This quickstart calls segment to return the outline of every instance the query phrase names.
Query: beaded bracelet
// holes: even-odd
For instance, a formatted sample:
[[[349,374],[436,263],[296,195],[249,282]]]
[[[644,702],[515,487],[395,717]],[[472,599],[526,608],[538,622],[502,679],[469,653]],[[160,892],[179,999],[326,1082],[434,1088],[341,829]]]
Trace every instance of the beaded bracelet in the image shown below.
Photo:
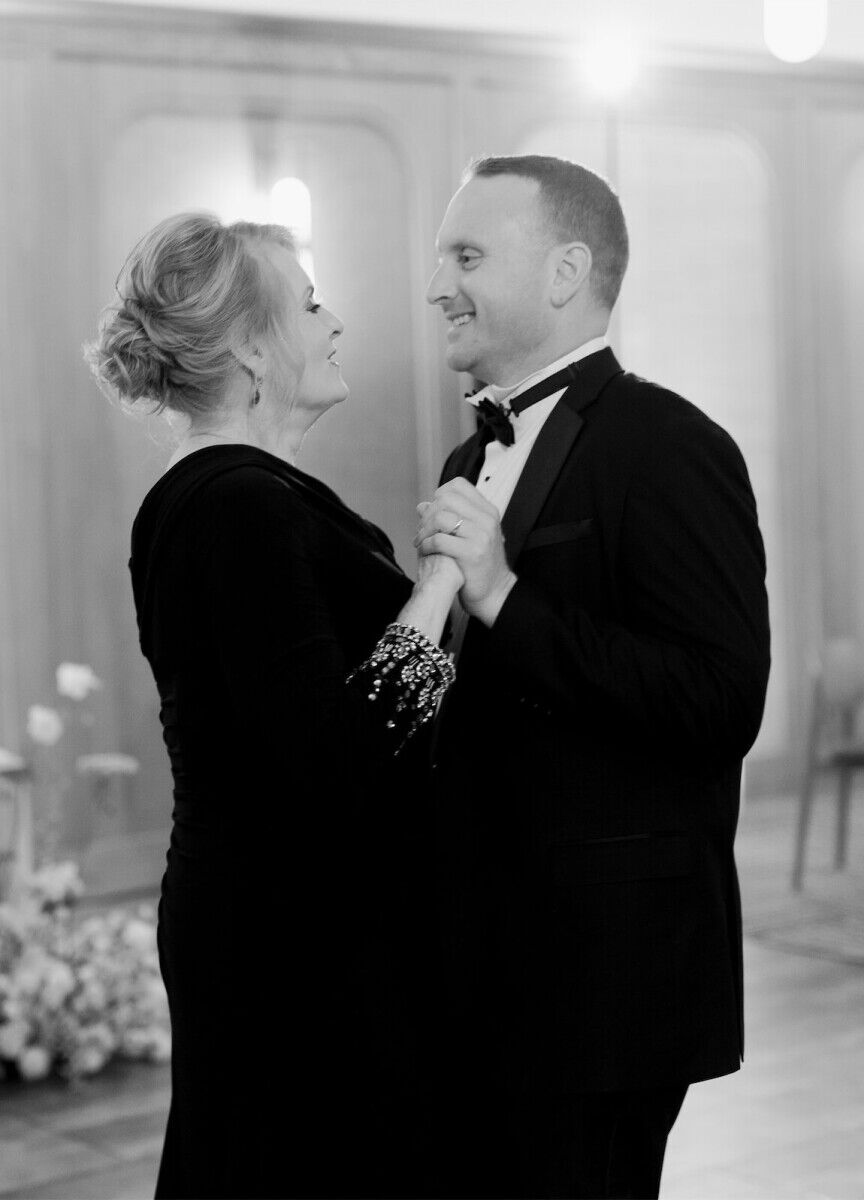
[[[384,726],[400,739],[395,754],[399,752],[420,727],[432,719],[444,694],[455,679],[455,670],[449,655],[412,626],[398,623],[388,625],[369,658],[348,675],[347,681],[368,687],[367,698],[370,702],[380,702],[383,709],[390,710]]]

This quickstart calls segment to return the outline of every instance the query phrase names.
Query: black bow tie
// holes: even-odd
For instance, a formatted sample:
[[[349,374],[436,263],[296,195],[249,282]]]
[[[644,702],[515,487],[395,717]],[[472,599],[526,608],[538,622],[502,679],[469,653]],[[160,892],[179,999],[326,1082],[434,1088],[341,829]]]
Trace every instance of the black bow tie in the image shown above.
[[[515,438],[515,433],[510,418],[511,409],[501,405],[488,398],[483,398],[476,406],[480,422],[479,428],[482,441],[484,445],[496,439],[506,446],[513,445]]]
[[[509,406],[499,404],[485,397],[476,405],[480,419],[479,431],[481,444],[485,445],[496,439],[506,446],[514,444],[515,434],[510,418],[512,413],[518,415],[530,406],[570,385],[576,380],[579,369],[578,363],[571,363],[513,398]]]

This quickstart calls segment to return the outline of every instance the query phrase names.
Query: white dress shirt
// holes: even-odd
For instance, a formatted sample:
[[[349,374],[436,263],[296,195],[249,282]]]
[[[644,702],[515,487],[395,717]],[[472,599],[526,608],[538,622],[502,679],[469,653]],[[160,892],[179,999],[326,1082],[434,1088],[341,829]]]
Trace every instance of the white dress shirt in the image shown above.
[[[504,514],[535,441],[546,420],[567,387],[532,405],[519,415],[512,414],[510,419],[514,429],[514,443],[508,447],[494,439],[488,443],[483,464],[476,485],[479,492],[497,507],[500,517]],[[606,347],[609,343],[605,335],[590,340],[514,385],[507,387],[489,385],[467,399],[475,407],[486,397],[501,405],[570,363],[578,361]],[[458,661],[469,617],[456,596],[451,613],[451,635],[446,647],[454,660]]]
[[[508,447],[496,440],[490,441],[486,448],[485,457],[476,486],[479,492],[498,508],[499,515],[503,516],[535,441],[546,420],[567,387],[537,402],[518,415],[513,414],[510,418],[514,431],[514,443]],[[567,365],[585,358],[607,346],[609,340],[604,336],[592,339],[514,385],[507,387],[489,385],[467,400],[476,407],[485,397],[499,404],[506,404],[520,394]]]

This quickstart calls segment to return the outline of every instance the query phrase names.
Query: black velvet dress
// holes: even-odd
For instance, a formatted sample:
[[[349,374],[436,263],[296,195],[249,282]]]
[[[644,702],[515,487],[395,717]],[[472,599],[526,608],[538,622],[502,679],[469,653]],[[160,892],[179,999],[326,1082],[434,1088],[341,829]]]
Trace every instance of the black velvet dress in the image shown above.
[[[158,1197],[411,1196],[433,1187],[422,1179],[435,1154],[427,1141],[427,1063],[433,1055],[437,950],[432,930],[420,746],[394,758],[379,708],[345,676],[368,656],[409,595],[411,584],[396,564],[386,535],[352,512],[324,485],[265,452],[236,444],[198,450],[171,467],[145,498],[133,527],[131,569],[142,649],[151,664],[161,700],[161,719],[174,779],[174,815],[159,911],[159,946],[173,1029],[172,1100],[157,1190]]]

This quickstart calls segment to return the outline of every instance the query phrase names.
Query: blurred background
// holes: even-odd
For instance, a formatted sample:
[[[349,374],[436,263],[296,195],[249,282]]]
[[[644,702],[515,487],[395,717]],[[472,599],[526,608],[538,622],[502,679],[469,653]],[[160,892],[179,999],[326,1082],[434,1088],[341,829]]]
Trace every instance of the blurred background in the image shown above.
[[[409,571],[415,502],[432,491],[445,455],[471,429],[462,380],[444,367],[442,321],[424,301],[438,223],[470,156],[544,152],[576,159],[608,177],[621,196],[631,235],[631,264],[610,333],[622,365],[684,394],[733,433],[749,464],[768,554],[774,663],[763,731],[748,761],[741,863],[763,1027],[781,1059],[795,1036],[775,1029],[777,1009],[807,975],[814,999],[801,1018],[808,1031],[826,1036],[826,995],[836,996],[837,1065],[862,1062],[853,1004],[864,998],[860,812],[849,769],[856,763],[864,633],[864,10],[861,0],[535,0],[191,0],[145,4],[113,0],[0,0],[0,746],[29,760],[34,751],[27,713],[56,701],[55,668],[63,661],[90,665],[103,684],[75,734],[77,752],[123,751],[141,768],[113,779],[110,802],[96,804],[86,778],[66,787],[57,833],[58,851],[79,861],[89,896],[145,895],[161,877],[170,813],[170,782],[159,730],[155,687],[138,648],[127,569],[130,524],[144,495],[164,469],[172,446],[164,423],[124,417],[100,396],[80,356],[129,249],[156,220],[180,210],[205,209],[230,219],[279,220],[293,227],[320,292],[345,323],[340,359],[352,396],[313,428],[298,465],[326,480],[352,505],[389,531]],[[844,1141],[806,1195],[864,1195],[864,1167]],[[798,1195],[764,1169],[750,1191],[717,1182],[677,1195]],[[864,1132],[852,1084],[842,1130]],[[803,1065],[794,1077],[804,1122],[809,1084]],[[735,1116],[705,1115],[704,1138]],[[802,810],[811,831],[802,870]]]
[[[131,521],[145,492],[164,468],[171,436],[164,424],[134,422],[106,405],[80,357],[127,252],[156,220],[179,210],[208,209],[225,218],[280,219],[297,230],[321,293],[346,324],[341,358],[352,395],[311,432],[301,463],[389,531],[408,570],[415,502],[434,487],[443,458],[468,430],[463,382],[443,365],[443,322],[424,300],[438,222],[469,156],[486,153],[551,153],[576,159],[607,176],[621,194],[631,233],[632,258],[611,336],[625,366],[681,392],[726,427],[740,443],[751,471],[769,558],[775,660],[763,731],[748,764],[748,795],[773,795],[793,789],[802,767],[812,664],[829,638],[864,636],[864,553],[856,515],[864,510],[864,438],[862,309],[864,276],[864,14],[860,0],[778,0],[773,35],[779,58],[765,42],[771,0],[534,1],[412,3],[408,0],[197,0],[196,5],[7,1],[0,10],[0,745],[21,749],[22,716],[34,702],[50,702],[54,668],[64,660],[90,664],[105,684],[92,749],[124,749],[143,764],[111,823],[72,803],[61,836],[87,854],[92,887],[146,884],[161,870],[168,789],[151,680],[137,647],[126,567]]]

